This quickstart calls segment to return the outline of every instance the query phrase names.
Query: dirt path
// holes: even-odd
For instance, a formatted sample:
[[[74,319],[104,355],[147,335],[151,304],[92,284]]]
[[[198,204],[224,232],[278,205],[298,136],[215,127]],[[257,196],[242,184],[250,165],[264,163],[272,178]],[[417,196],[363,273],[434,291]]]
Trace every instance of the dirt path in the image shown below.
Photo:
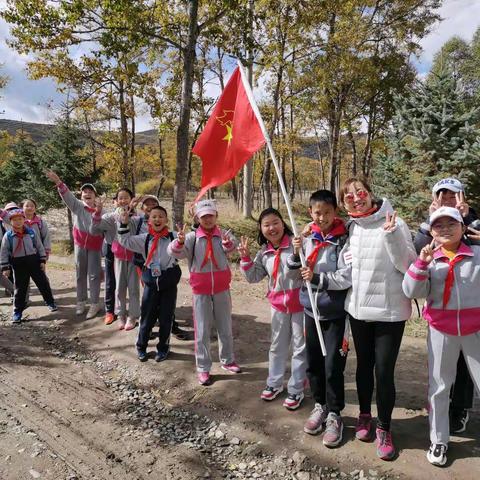
[[[75,294],[73,270],[60,258],[53,258],[49,272],[61,310],[50,315],[37,296],[32,296],[32,306],[27,310],[30,320],[21,326],[11,326],[8,321],[0,322],[0,479],[10,480],[38,478],[59,479],[94,479],[294,478],[300,480],[313,480],[317,478],[379,478],[383,476],[426,479],[477,479],[480,471],[480,411],[477,401],[466,435],[452,438],[447,469],[440,469],[430,466],[424,456],[428,443],[428,423],[426,413],[426,363],[425,340],[405,337],[398,364],[397,383],[398,398],[394,416],[394,438],[400,451],[396,461],[386,463],[376,459],[374,445],[353,441],[353,424],[357,412],[354,377],[354,351],[350,355],[346,380],[345,439],[341,448],[329,451],[321,443],[321,438],[308,436],[301,429],[313,402],[309,397],[297,412],[287,412],[278,400],[268,405],[258,398],[265,381],[269,335],[269,306],[261,297],[264,286],[253,288],[236,279],[233,284],[235,350],[245,373],[232,375],[213,366],[214,384],[208,388],[199,387],[194,376],[193,342],[173,340],[171,357],[160,365],[151,360],[142,365],[136,360],[134,346],[135,332],[118,332],[115,324],[106,328],[99,318],[90,321],[80,320],[74,315]],[[185,278],[181,280],[177,316],[181,324],[191,328],[190,292]],[[8,299],[1,298],[1,312],[10,313]]]

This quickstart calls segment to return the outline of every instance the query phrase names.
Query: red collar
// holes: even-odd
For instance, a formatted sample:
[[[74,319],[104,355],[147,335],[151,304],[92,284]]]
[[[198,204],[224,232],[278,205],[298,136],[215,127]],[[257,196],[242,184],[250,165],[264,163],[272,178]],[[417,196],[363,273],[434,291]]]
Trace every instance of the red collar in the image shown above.
[[[265,251],[265,253],[274,253],[276,250],[281,249],[285,249],[289,247],[290,243],[290,238],[288,234],[284,234],[284,235],[278,248],[277,249],[273,246],[271,242],[268,242]]]
[[[217,226],[210,232],[205,231],[201,226],[199,226],[196,231],[196,236],[197,238],[206,237],[210,235],[215,236],[221,237],[221,231],[219,227]]]
[[[459,247],[456,253],[454,259],[458,256],[469,256],[473,258],[474,254],[471,248],[467,245],[465,243],[461,242]],[[438,249],[433,255],[434,259],[447,258],[445,259],[449,260],[447,256],[442,252],[442,249]]]

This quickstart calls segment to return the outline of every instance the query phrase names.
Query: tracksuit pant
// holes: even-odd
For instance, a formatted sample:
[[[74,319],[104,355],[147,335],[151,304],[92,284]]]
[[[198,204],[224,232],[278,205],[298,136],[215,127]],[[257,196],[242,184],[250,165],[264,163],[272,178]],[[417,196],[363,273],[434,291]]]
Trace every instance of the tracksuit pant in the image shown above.
[[[450,411],[453,413],[460,413],[465,409],[471,409],[473,405],[474,388],[474,384],[470,375],[468,369],[463,353],[460,353],[457,365],[457,371],[453,386],[450,392],[450,397],[451,401],[450,406]]]
[[[88,298],[87,281],[90,295],[90,304],[99,304],[101,276],[101,251],[93,250],[89,250],[75,245],[74,253],[75,257],[77,289],[77,302],[86,302]]]
[[[430,428],[430,437],[431,443],[440,443],[448,445],[449,439],[449,393],[456,376],[458,357],[462,351],[475,387],[480,391],[480,332],[464,336],[453,336],[439,331],[429,326],[427,343],[428,347],[429,388],[428,393],[430,408],[429,416]]]
[[[342,355],[342,347],[345,329],[345,317],[338,319],[320,321],[320,326],[324,339],[327,356],[323,356],[314,318],[305,313],[305,336],[307,363],[306,371],[313,397],[316,403],[327,406],[327,409],[339,415],[345,406],[344,372],[346,363],[347,355]]]
[[[111,244],[106,244],[106,251],[104,259],[105,269],[105,293],[104,297],[105,301],[105,309],[106,313],[115,313],[115,291],[116,287],[114,265],[114,257],[113,253],[111,249]]]
[[[115,288],[115,312],[117,315],[124,316],[129,315],[132,319],[136,319],[140,317],[140,290],[138,274],[136,267],[132,261],[122,260],[115,258],[114,263],[116,290]],[[127,306],[127,292],[128,294],[128,309]]]
[[[210,351],[210,331],[214,324],[218,334],[219,352],[220,361],[224,364],[234,363],[231,309],[231,299],[229,290],[226,290],[212,295],[193,294],[193,304],[196,366],[198,372],[210,372],[212,365],[212,361]]]
[[[14,313],[22,313],[25,307],[25,301],[30,279],[34,281],[44,300],[47,305],[52,305],[55,303],[50,285],[47,277],[45,273],[41,268],[39,259],[37,255],[28,255],[28,256],[13,258],[11,264],[13,270],[15,291],[14,294]]]
[[[305,373],[307,364],[306,359],[305,342],[303,320],[303,312],[299,312],[291,314],[278,311],[271,307],[271,343],[269,353],[269,368],[267,381],[267,385],[277,389],[283,387],[284,377],[288,359],[290,355],[290,346],[292,346],[291,367],[291,375],[288,382],[288,392],[294,394],[302,393],[304,389]]]
[[[358,320],[350,317],[350,324],[357,357],[356,382],[360,413],[365,414],[371,413],[371,405],[374,387],[376,383],[376,400],[378,415],[377,426],[384,430],[390,430],[391,417],[395,403],[396,395],[394,376],[395,367],[405,326],[406,321],[390,322],[370,321]]]

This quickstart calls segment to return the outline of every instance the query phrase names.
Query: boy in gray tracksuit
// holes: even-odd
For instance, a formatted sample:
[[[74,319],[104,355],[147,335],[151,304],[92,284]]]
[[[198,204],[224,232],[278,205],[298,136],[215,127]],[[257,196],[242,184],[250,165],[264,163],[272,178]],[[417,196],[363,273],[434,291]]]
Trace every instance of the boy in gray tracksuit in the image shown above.
[[[170,336],[173,316],[176,302],[177,285],[181,277],[181,271],[176,260],[166,252],[170,242],[174,239],[174,235],[168,231],[167,225],[168,219],[166,210],[162,206],[157,206],[152,209],[149,221],[149,232],[136,235],[132,234],[131,223],[125,213],[121,218],[121,223],[118,229],[118,240],[122,246],[143,256],[145,262],[142,272],[142,278],[144,285],[141,308],[141,315],[139,331],[136,343],[138,357],[140,361],[147,361],[147,355],[146,351],[151,332],[156,322],[159,321],[159,339],[155,361],[160,362],[166,359],[169,351]]]
[[[215,324],[219,339],[219,352],[222,368],[233,373],[240,373],[240,367],[235,363],[233,349],[230,288],[231,274],[227,255],[236,249],[236,240],[223,231],[216,225],[218,213],[215,202],[211,200],[205,200],[197,203],[195,210],[195,215],[200,224],[197,230],[185,235],[184,228],[178,232],[178,238],[168,246],[168,253],[178,259],[187,258],[190,272],[190,283],[193,293],[193,307],[195,334],[195,353],[199,384],[207,386],[211,384],[210,370],[212,365],[210,350],[210,329]]]
[[[426,458],[433,464],[441,466],[445,464],[449,438],[449,391],[455,379],[458,359],[461,351],[476,387],[480,392],[480,295],[480,246],[465,244],[462,240],[465,229],[462,216],[456,208],[448,207],[440,207],[430,217],[431,233],[434,240],[431,244],[423,247],[417,260],[408,268],[403,281],[403,290],[408,298],[427,298],[422,314],[429,324],[428,341],[429,388],[428,392],[430,408],[429,412],[431,445]]]
[[[30,278],[35,282],[47,305],[52,312],[57,310],[48,279],[45,274],[45,264],[46,258],[45,249],[33,230],[25,226],[25,219],[23,210],[15,209],[9,212],[9,219],[12,227],[3,237],[0,249],[0,263],[3,275],[8,276],[11,268],[13,270],[15,284],[13,322],[18,324],[22,319],[22,313],[25,307],[25,300]]]
[[[87,285],[88,279],[90,294],[90,307],[86,315],[87,319],[95,317],[100,310],[99,300],[101,277],[101,252],[103,241],[103,235],[92,235],[89,231],[92,221],[92,214],[95,210],[96,188],[91,184],[84,184],[81,188],[81,200],[78,200],[58,176],[52,171],[47,171],[47,177],[54,182],[62,199],[71,212],[73,219],[73,231],[77,289],[77,303],[76,314],[80,315],[84,313],[88,296]]]

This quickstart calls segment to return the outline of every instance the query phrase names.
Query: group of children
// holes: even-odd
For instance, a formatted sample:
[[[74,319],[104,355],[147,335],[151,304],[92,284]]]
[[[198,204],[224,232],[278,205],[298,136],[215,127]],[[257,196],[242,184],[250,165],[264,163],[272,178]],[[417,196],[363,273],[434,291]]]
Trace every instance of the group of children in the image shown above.
[[[366,180],[353,178],[344,182],[339,198],[349,218],[346,223],[338,217],[337,197],[329,190],[319,190],[311,195],[308,210],[312,220],[296,238],[278,211],[270,207],[262,212],[258,221],[258,252],[252,260],[247,237],[239,240],[217,225],[218,213],[214,200],[199,201],[195,207],[195,229],[187,234],[184,226],[177,226],[177,233],[169,232],[167,212],[153,196],[144,197],[140,216],[135,211],[137,202],[129,188],[120,188],[115,197],[115,212],[103,214],[94,185],[83,184],[79,201],[53,172],[47,172],[72,214],[77,278],[77,315],[85,313],[89,282],[90,302],[87,318],[94,318],[100,310],[101,253],[105,255],[105,324],[117,321],[120,329],[132,330],[140,318],[136,347],[139,361],[147,361],[147,346],[154,324],[159,323],[159,339],[155,360],[161,362],[168,357],[180,272],[178,260],[187,259],[193,296],[195,355],[198,381],[202,386],[211,384],[210,332],[213,325],[217,329],[221,367],[234,374],[242,371],[234,357],[231,310],[229,254],[239,251],[240,269],[250,284],[268,278],[268,297],[271,307],[271,341],[267,382],[260,396],[268,402],[281,395],[291,347],[291,372],[283,405],[291,411],[301,407],[307,380],[316,403],[304,425],[304,432],[314,435],[324,431],[323,442],[326,447],[339,447],[343,438],[342,410],[345,406],[344,372],[351,329],[357,358],[356,383],[360,411],[355,430],[356,439],[366,442],[376,439],[377,456],[388,461],[396,456],[391,430],[391,417],[395,402],[394,370],[406,322],[411,315],[411,298],[426,298],[423,316],[428,322],[430,448],[426,457],[433,465],[445,465],[452,417],[449,413],[451,388],[460,374],[460,355],[469,381],[480,390],[480,297],[475,293],[480,285],[480,232],[472,228],[468,236],[465,225],[475,213],[466,202],[462,185],[457,179],[445,179],[435,185],[429,220],[421,226],[414,243],[407,225],[397,216],[387,199],[376,199]],[[14,321],[20,321],[31,275],[51,310],[57,309],[44,270],[47,254],[41,221],[28,201],[0,214],[10,224],[1,243],[0,259],[4,276],[13,268],[15,283]],[[376,383],[377,421],[372,419],[371,404]],[[460,426],[451,428],[455,433],[465,429],[468,412]],[[322,354],[319,332],[323,336],[327,355]],[[313,289],[313,305],[306,287],[308,281]],[[144,288],[139,302],[140,281]],[[429,240],[422,244],[421,235]]]

